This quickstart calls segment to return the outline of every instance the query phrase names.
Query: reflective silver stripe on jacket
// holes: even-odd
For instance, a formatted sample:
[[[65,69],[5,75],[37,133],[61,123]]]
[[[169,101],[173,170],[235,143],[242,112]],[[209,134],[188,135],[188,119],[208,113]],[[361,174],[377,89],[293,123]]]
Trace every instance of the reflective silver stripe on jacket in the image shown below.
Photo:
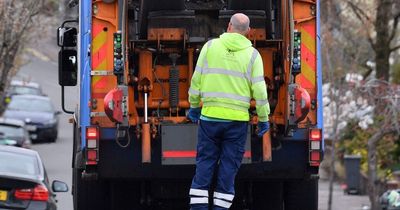
[[[222,68],[204,68],[202,72],[204,74],[220,74],[232,76],[242,78],[247,79],[246,75],[244,73],[236,71],[224,69]]]
[[[251,79],[251,83],[254,84],[260,82],[264,82],[265,81],[264,76],[260,76],[252,78]]]
[[[265,100],[256,100],[256,105],[260,106],[265,105],[269,103],[267,99]]]
[[[248,103],[250,102],[250,97],[238,95],[229,93],[213,92],[202,92],[201,94],[202,98],[210,97],[223,98],[231,99],[240,101]]]
[[[203,101],[203,106],[206,106],[211,107],[211,106],[215,107],[219,107],[230,108],[230,109],[242,111],[247,112],[250,107],[250,105],[246,106],[247,107],[234,104],[225,103],[221,102],[215,102]]]
[[[204,59],[203,68],[208,68],[208,64],[207,55],[205,55]],[[207,43],[207,51],[209,49],[211,45],[213,40],[209,40]]]
[[[247,76],[249,81],[252,81],[252,69],[255,61],[258,55],[258,51],[255,49],[253,49],[253,52],[249,63],[247,69]]]
[[[200,91],[196,90],[191,87],[190,87],[188,92],[191,94],[196,95],[200,95]]]
[[[202,71],[203,68],[199,66],[196,66],[195,69],[195,71],[199,72],[201,75]]]

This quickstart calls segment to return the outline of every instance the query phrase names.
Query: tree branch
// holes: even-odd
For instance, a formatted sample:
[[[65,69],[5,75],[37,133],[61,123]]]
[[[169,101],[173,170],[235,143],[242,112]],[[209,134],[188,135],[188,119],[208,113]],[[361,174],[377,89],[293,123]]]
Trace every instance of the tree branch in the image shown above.
[[[374,144],[375,144],[385,136],[389,134],[395,133],[396,131],[396,129],[394,128],[385,128],[387,129],[382,129],[377,132],[372,136],[371,137],[368,141],[369,143]]]
[[[347,0],[346,2],[349,4],[353,11],[355,11],[355,13],[359,13],[360,15],[361,16],[365,18],[368,22],[372,22],[369,16],[361,9],[356,5],[354,4],[352,0]],[[358,18],[363,22],[365,22],[361,19],[363,18]]]
[[[389,43],[393,40],[396,34],[397,28],[399,22],[400,16],[400,12],[396,15],[395,15],[392,29],[390,34]]]
[[[363,77],[363,79],[365,79],[373,72],[373,68],[371,66],[367,65],[368,60],[367,60],[360,65],[360,66],[368,70],[366,71],[368,72],[366,72],[362,75]]]
[[[370,23],[372,22],[369,16],[361,9],[350,0],[345,1],[350,5],[350,7],[356,16],[361,22],[363,24],[365,24],[365,19]],[[373,40],[370,33],[369,34],[368,27],[362,27],[365,29],[367,36],[367,38],[373,50],[376,52],[376,45]]]
[[[390,52],[393,52],[398,50],[399,48],[400,50],[400,45],[399,45],[397,46],[396,46],[390,49]]]

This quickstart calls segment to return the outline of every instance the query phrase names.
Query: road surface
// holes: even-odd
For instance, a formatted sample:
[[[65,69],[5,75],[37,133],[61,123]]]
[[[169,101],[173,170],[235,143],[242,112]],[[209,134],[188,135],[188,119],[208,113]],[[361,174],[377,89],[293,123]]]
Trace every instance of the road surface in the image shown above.
[[[60,117],[59,132],[59,136],[56,143],[47,144],[43,143],[34,145],[33,148],[39,152],[45,164],[51,180],[60,180],[66,182],[71,189],[72,185],[71,155],[72,151],[72,125],[68,123],[68,119],[72,116],[63,113]],[[30,62],[23,66],[16,77],[21,78],[28,78],[41,84],[44,91],[53,101],[57,111],[61,109],[61,89],[58,83],[58,68],[56,63],[48,60],[33,57]],[[334,184],[334,189],[333,210],[367,210],[364,206],[369,204],[368,197],[364,196],[345,195],[338,184]],[[59,210],[73,210],[71,191],[67,193],[60,193],[57,195],[58,199],[58,206]],[[78,100],[78,87],[67,88],[66,89],[66,105],[67,109],[73,110]],[[328,182],[321,180],[319,194],[319,210],[326,210],[328,198]]]
[[[71,155],[72,149],[72,125],[68,123],[68,120],[71,116],[64,113],[60,115],[59,131],[59,135],[56,143],[42,143],[33,145],[33,149],[38,151],[43,160],[50,179],[51,180],[58,180],[66,182],[71,190],[72,184]],[[31,62],[23,66],[18,73],[16,77],[19,78],[30,79],[37,82],[42,86],[44,93],[48,95],[52,100],[56,110],[61,110],[61,89],[58,83],[58,68],[56,62],[44,61],[36,58],[32,58]],[[58,193],[57,196],[59,210],[73,210],[71,191],[64,193]],[[68,103],[67,107],[74,108],[73,104],[76,104],[77,99],[73,95],[76,88],[68,88],[67,91]]]

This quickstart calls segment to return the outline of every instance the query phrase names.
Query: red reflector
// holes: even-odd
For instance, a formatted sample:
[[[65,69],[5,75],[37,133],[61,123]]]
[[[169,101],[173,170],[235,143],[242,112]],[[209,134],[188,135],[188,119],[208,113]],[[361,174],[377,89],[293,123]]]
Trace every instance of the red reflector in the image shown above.
[[[195,158],[197,153],[197,152],[193,150],[194,151],[163,151],[163,158]]]
[[[98,132],[97,128],[93,127],[88,127],[87,130],[87,138],[97,138],[98,136]]]
[[[87,160],[92,161],[96,161],[97,159],[97,151],[95,150],[88,150],[87,153]]]
[[[320,152],[318,151],[311,151],[310,158],[311,161],[320,161]]]
[[[194,151],[164,151],[163,154],[163,158],[195,158],[197,153],[197,152],[193,150]],[[251,158],[251,151],[245,151],[244,156],[244,158]]]
[[[310,162],[310,165],[313,166],[320,166],[320,163],[318,162]]]
[[[19,189],[15,191],[14,195],[16,199],[23,200],[28,200],[43,201],[47,201],[49,197],[49,193],[46,187],[42,185],[38,185],[33,189]]]
[[[251,158],[251,154],[252,156],[251,151],[245,151],[244,156],[244,158]]]
[[[310,132],[310,140],[317,141],[321,140],[321,130],[319,129],[311,129]]]

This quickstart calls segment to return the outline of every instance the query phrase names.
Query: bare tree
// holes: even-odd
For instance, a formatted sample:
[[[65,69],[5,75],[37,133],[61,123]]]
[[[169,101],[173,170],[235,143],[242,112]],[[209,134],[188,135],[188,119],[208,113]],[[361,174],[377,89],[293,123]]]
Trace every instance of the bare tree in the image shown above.
[[[329,174],[329,185],[328,210],[332,210],[333,192],[333,185],[335,174],[336,148],[336,143],[340,138],[340,130],[344,126],[339,124],[349,119],[343,115],[349,107],[345,106],[350,102],[347,100],[343,100],[343,94],[349,91],[350,87],[345,81],[346,74],[356,73],[360,72],[360,67],[373,55],[367,40],[365,36],[358,36],[360,29],[355,29],[351,26],[355,24],[346,17],[348,10],[341,0],[325,0],[321,2],[322,24],[322,54],[324,77],[324,82],[329,84],[328,89],[323,97],[329,99],[324,101],[324,122],[326,135],[332,141],[331,145],[326,145],[326,151],[330,151]]]
[[[0,69],[0,98],[3,98],[4,91],[11,72],[15,67],[16,58],[20,55],[20,51],[25,41],[26,35],[34,24],[32,18],[38,14],[43,4],[43,0],[25,0],[21,1],[7,0],[2,0],[0,3]],[[0,103],[0,112],[3,110],[2,103]]]
[[[347,4],[355,15],[361,24],[361,26],[364,30],[364,34],[368,37],[368,41],[375,54],[374,60],[376,65],[376,78],[388,81],[389,80],[390,66],[389,60],[392,53],[400,48],[400,45],[394,42],[397,32],[400,15],[400,2],[397,0],[381,0],[369,1],[366,2],[361,0],[346,0]],[[373,69],[370,69],[369,73],[371,73]]]
[[[379,202],[379,194],[383,191],[377,173],[377,148],[378,142],[388,135],[393,134],[400,135],[400,88],[396,85],[392,85],[386,81],[382,80],[370,80],[359,89],[363,93],[364,97],[368,99],[369,103],[374,105],[376,108],[375,116],[380,116],[383,120],[379,123],[380,127],[372,128],[373,135],[368,140],[368,192],[371,203],[371,210],[376,210],[380,209]]]

